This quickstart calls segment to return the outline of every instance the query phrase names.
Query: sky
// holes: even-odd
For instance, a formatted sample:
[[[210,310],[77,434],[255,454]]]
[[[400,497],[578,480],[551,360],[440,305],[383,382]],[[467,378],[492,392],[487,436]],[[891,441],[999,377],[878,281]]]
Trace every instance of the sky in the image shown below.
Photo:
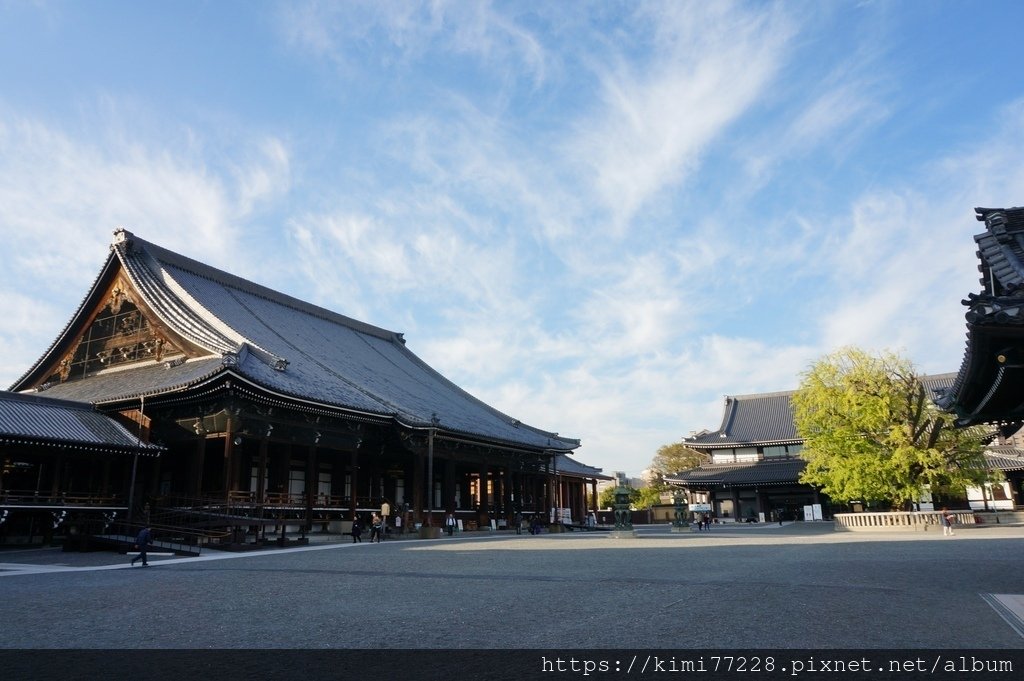
[[[964,296],[981,290],[973,236],[983,230],[972,209],[1024,205],[1024,80],[1019,40],[1024,4],[1016,1],[786,2],[236,2],[0,1],[0,385],[10,386],[39,358],[71,317],[99,272],[117,227],[195,259],[357,319],[405,334],[408,348],[473,395],[525,423],[582,440],[577,459],[605,470],[640,474],[661,446],[721,423],[725,396],[795,389],[813,361],[846,345],[901,353],[923,373],[956,372],[965,348]]]

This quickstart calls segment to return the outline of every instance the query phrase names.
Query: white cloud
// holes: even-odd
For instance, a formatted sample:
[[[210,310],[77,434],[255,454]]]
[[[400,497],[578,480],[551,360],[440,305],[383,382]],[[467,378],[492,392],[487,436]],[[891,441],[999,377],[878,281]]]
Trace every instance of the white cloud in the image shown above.
[[[999,114],[1000,124],[987,139],[978,140],[972,150],[953,150],[932,164],[917,183],[864,193],[853,202],[828,260],[836,273],[830,289],[831,306],[822,319],[823,345],[831,349],[848,344],[900,351],[931,372],[957,371],[962,358],[965,308],[958,303],[969,293],[980,290],[973,235],[984,230],[974,219],[972,206],[1011,207],[1024,193],[1024,172],[1017,161],[1024,152],[1024,103],[1018,101]]]
[[[720,421],[723,395],[793,388],[810,361],[844,343],[902,349],[928,371],[954,371],[962,353],[964,293],[977,289],[970,206],[1016,204],[1024,186],[1024,105],[1008,106],[992,133],[976,133],[971,149],[948,149],[942,135],[919,129],[902,157],[915,165],[871,178],[883,143],[898,143],[906,112],[925,119],[889,50],[910,12],[864,12],[864,27],[839,26],[862,8],[801,13],[791,5],[714,2],[556,5],[509,3],[280,3],[275,27],[294,50],[284,60],[271,58],[258,90],[236,82],[216,105],[220,110],[167,124],[140,88],[137,101],[120,92],[70,123],[0,108],[0,236],[8,247],[0,280],[5,347],[14,351],[19,375],[60,328],[94,275],[115,226],[123,225],[152,241],[362,320],[406,332],[410,349],[472,393],[527,423],[584,439],[583,461],[635,472],[646,466],[658,446]],[[263,103],[278,87],[305,100]],[[250,128],[250,116],[280,124],[282,132]],[[38,302],[16,291],[25,280],[36,282]],[[92,93],[116,86],[98,77]]]
[[[521,69],[535,86],[544,81],[548,67],[545,50],[531,32],[504,12],[493,11],[489,2],[467,3],[441,0],[425,3],[386,1],[337,3],[323,2],[281,3],[278,18],[281,31],[289,45],[333,62],[344,77],[357,77],[357,64],[364,61],[368,52],[389,66],[421,60],[428,52],[452,53],[478,60],[485,66],[498,69],[507,77],[516,77]]]
[[[611,235],[621,236],[629,230],[634,216],[662,191],[685,182],[698,169],[702,152],[751,106],[773,79],[785,57],[788,40],[794,32],[789,19],[774,11],[744,13],[735,7],[714,3],[659,6],[662,11],[649,18],[655,25],[654,49],[650,62],[630,60],[621,52],[599,74],[603,108],[578,126],[577,136],[567,144],[570,156],[588,168],[596,197],[610,214]]]
[[[36,295],[50,300],[64,311],[56,314],[70,316],[98,272],[115,228],[125,227],[141,237],[239,273],[247,269],[241,258],[245,221],[258,206],[288,190],[288,154],[281,142],[266,137],[238,148],[239,158],[227,158],[224,168],[213,167],[191,143],[199,140],[191,131],[174,131],[159,141],[136,136],[113,119],[89,121],[91,134],[24,116],[0,103],[0,237],[5,245],[4,269],[0,275],[0,289],[20,289],[23,281],[32,281]],[[59,331],[67,319],[54,323],[54,316],[47,316],[47,334],[16,311],[23,303],[21,298],[6,296],[5,335],[28,338],[36,345],[32,353],[27,346],[13,361],[25,370]]]

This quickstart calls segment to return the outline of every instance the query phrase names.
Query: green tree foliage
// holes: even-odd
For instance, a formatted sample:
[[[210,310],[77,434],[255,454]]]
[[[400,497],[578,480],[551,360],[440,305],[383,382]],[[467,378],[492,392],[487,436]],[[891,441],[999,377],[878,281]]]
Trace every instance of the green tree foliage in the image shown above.
[[[661,503],[661,492],[658,488],[649,486],[636,490],[637,494],[636,499],[631,501],[635,509],[647,509],[653,506]]]
[[[651,484],[661,492],[669,487],[665,482],[665,478],[682,471],[696,467],[705,461],[705,456],[700,452],[690,448],[679,442],[661,446],[657,451],[649,467],[654,474]]]
[[[615,501],[615,493],[616,487],[612,486],[604,489],[599,493],[598,502],[600,508],[613,508]],[[629,490],[630,498],[630,504],[635,507],[640,503],[642,490],[636,489],[626,485],[626,489]]]
[[[818,486],[835,501],[889,502],[893,507],[905,507],[919,499],[926,486],[934,493],[948,493],[987,481],[982,452],[984,428],[953,428],[953,417],[936,408],[910,362],[890,352],[876,357],[856,348],[844,348],[819,360],[805,374],[793,401],[796,429],[805,442],[801,456],[808,462],[800,480]]]

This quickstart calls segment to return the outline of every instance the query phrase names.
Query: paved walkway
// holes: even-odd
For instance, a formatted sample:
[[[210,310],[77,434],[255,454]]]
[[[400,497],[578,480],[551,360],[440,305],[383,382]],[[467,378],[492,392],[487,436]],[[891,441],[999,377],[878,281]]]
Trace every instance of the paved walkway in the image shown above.
[[[64,553],[55,548],[0,551],[0,620],[4,626],[1,648],[372,648],[680,648],[1021,648],[1024,644],[1024,527],[975,527],[948,538],[938,533],[861,534],[832,532],[829,524],[797,524],[744,526],[703,533],[671,533],[666,526],[639,527],[637,539],[611,539],[601,532],[550,535],[470,534],[430,541],[388,541],[380,544],[337,542],[249,553],[207,552],[197,558],[151,557],[152,568],[128,567],[128,556],[107,553]]]

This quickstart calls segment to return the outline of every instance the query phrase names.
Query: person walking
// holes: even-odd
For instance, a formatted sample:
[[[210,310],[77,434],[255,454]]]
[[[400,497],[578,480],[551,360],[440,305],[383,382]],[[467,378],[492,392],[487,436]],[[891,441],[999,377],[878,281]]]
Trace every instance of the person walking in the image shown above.
[[[388,525],[388,520],[391,513],[391,507],[386,497],[382,503],[380,512],[381,524],[381,538],[386,538],[386,536]]]
[[[452,536],[457,526],[457,521],[452,513],[448,513],[445,519],[445,527],[447,532],[449,536]]]
[[[943,528],[943,532],[944,536],[955,536],[952,526],[955,521],[955,515],[949,511],[945,506],[941,510],[941,521]]]
[[[362,522],[357,513],[353,521],[351,533],[353,543],[361,543],[361,536],[363,529]]]
[[[376,538],[376,543],[380,543],[382,532],[382,523],[381,518],[377,513],[373,513],[371,520],[371,532],[370,541],[372,544]]]
[[[141,559],[143,567],[148,567],[147,552],[152,539],[152,532],[150,527],[143,527],[138,534],[135,543],[135,548],[139,551],[138,555],[131,559],[130,563],[133,567],[135,562]]]

